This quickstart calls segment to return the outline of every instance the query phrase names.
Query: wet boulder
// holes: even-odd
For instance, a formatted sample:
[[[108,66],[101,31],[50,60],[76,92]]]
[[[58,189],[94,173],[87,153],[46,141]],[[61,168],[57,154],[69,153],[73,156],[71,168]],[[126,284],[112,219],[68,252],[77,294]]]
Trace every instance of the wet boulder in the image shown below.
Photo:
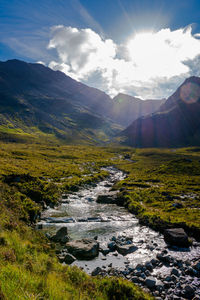
[[[64,244],[69,241],[69,239],[67,227],[61,227],[56,233],[56,234],[51,237],[51,240],[54,242]]]
[[[66,253],[64,257],[64,261],[65,263],[70,265],[71,264],[77,259],[72,255],[70,253]]]
[[[72,254],[68,253],[62,253],[58,255],[58,258],[61,263],[65,263],[69,265],[73,263],[76,259]]]
[[[200,261],[197,262],[193,264],[193,268],[199,272],[200,274]]]
[[[116,250],[119,251],[117,252],[123,255],[127,255],[127,254],[135,252],[138,248],[138,247],[132,244],[122,245],[117,244],[116,246]]]
[[[183,228],[174,228],[172,229],[166,229],[164,232],[164,239],[167,244],[175,246],[184,247],[189,247],[191,243],[190,242],[186,233],[185,232]]]
[[[151,276],[149,277],[147,277],[145,281],[145,285],[149,288],[151,289],[155,287],[156,285],[156,278],[155,278]]]
[[[102,254],[106,256],[110,251],[110,249],[104,246],[101,246],[99,250]]]
[[[102,194],[102,195],[100,194],[97,199],[97,203],[108,204],[116,204],[117,202],[117,197],[118,191],[111,191],[106,194]]]
[[[92,271],[91,275],[94,276],[96,276],[100,274],[103,270],[99,267],[97,267]]]
[[[83,259],[89,260],[95,258],[99,253],[99,244],[96,240],[92,239],[82,239],[80,240],[76,240],[66,243],[66,247],[69,253],[70,253],[76,257],[78,259]]]
[[[112,252],[116,250],[116,242],[112,241],[108,243],[107,246],[110,250],[110,252]]]
[[[194,288],[189,285],[185,285],[185,287],[183,289],[181,293],[182,297],[184,297],[186,299],[193,299],[195,295],[195,291]]]

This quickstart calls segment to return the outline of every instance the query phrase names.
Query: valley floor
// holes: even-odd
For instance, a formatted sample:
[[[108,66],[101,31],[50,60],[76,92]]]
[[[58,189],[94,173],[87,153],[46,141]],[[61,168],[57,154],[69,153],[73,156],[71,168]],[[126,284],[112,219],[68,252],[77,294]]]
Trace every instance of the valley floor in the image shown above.
[[[200,169],[200,148],[170,149],[138,149],[119,147],[68,146],[51,143],[22,144],[18,143],[1,143],[0,152],[0,197],[1,201],[0,214],[0,299],[121,299],[150,299],[152,298],[130,282],[117,278],[102,278],[90,277],[76,267],[63,266],[57,260],[54,246],[40,233],[35,231],[33,225],[42,210],[47,206],[54,206],[59,200],[61,193],[66,193],[78,190],[80,186],[101,180],[109,174],[100,168],[112,165],[126,172],[128,176],[123,180],[115,184],[114,189],[120,189],[122,204],[138,216],[141,222],[160,231],[167,227],[183,227],[191,236],[198,237],[200,230],[200,203],[199,199],[200,193],[199,183]]]

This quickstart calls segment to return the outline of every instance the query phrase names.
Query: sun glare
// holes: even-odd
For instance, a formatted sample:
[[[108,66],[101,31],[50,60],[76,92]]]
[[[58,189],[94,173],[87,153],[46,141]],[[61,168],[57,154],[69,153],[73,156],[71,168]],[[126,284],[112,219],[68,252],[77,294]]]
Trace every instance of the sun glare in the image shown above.
[[[129,39],[127,46],[129,53],[130,59],[134,62],[137,69],[137,73],[140,74],[140,79],[146,79],[158,76],[172,77],[177,71],[180,75],[182,73],[187,72],[187,67],[181,63],[178,58],[180,54],[180,42],[182,42],[177,39],[175,43],[171,36],[166,28],[157,33],[153,32],[142,32],[137,34]],[[176,72],[174,71],[176,67]]]

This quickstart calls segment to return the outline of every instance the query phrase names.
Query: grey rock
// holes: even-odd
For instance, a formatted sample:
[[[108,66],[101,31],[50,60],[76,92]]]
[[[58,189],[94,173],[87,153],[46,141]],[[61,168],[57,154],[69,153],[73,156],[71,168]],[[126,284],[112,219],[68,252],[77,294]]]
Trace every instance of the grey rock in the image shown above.
[[[102,254],[106,256],[110,251],[108,248],[104,248],[102,249],[101,247],[100,251]]]
[[[115,204],[117,201],[117,195],[119,191],[111,191],[106,194],[100,195],[99,195],[96,201],[98,202],[96,203],[109,204]]]
[[[64,256],[64,258],[63,262],[65,262],[65,263],[70,265],[71,264],[77,259],[72,255],[68,253],[67,252]]]
[[[157,259],[161,261],[162,262],[166,263],[170,263],[171,261],[171,257],[168,255],[160,254],[160,253],[156,255]]]
[[[69,241],[68,232],[67,227],[61,227],[56,233],[56,234],[51,237],[51,239],[54,243],[55,242],[59,243],[64,244]]]
[[[195,262],[197,263],[193,264],[193,268],[199,272],[200,272],[200,262]]]
[[[83,239],[81,240],[76,240],[66,243],[66,247],[69,252],[77,258],[80,259],[92,259],[99,255],[99,243],[93,239]]]
[[[195,295],[195,291],[191,286],[187,285],[186,285],[183,290],[182,293],[181,293],[184,298],[189,299],[193,299],[193,298]]]
[[[132,282],[134,283],[138,283],[139,281],[137,276],[133,276],[131,279]]]
[[[157,259],[153,259],[149,262],[154,266],[158,265],[159,261]]]
[[[150,271],[154,270],[153,269],[153,265],[149,262],[148,261],[145,265],[146,269],[148,269]]]
[[[141,270],[143,266],[142,264],[137,264],[136,267],[137,270]]]
[[[60,254],[57,256],[60,263],[63,263],[64,261],[65,256],[62,254]]]
[[[130,244],[126,245],[121,245],[117,244],[116,246],[116,250],[121,254],[123,255],[127,255],[127,254],[135,252],[138,248],[138,247],[132,244],[128,245]]]
[[[174,228],[172,229],[166,229],[164,232],[164,239],[167,244],[172,245],[178,246],[181,247],[189,247],[190,245],[190,243],[188,237],[183,228]]]
[[[157,280],[155,288],[159,291],[162,291],[164,289],[164,285],[162,281],[161,280]]]
[[[165,281],[170,282],[172,281],[172,277],[168,275],[164,278]]]
[[[171,274],[171,275],[180,276],[180,274],[178,270],[179,269],[173,268],[172,267]]]
[[[145,273],[141,273],[140,277],[143,279],[146,279],[146,277]]]
[[[113,240],[111,243],[110,241],[107,245],[110,250],[111,251],[115,251],[116,249],[116,244]]]
[[[176,283],[177,281],[177,277],[174,275],[171,276],[172,281]]]
[[[147,277],[145,281],[145,285],[149,288],[150,288],[150,289],[155,287],[156,285],[156,279],[154,277],[150,276],[151,277]]]
[[[146,276],[150,276],[150,274],[151,274],[149,270],[146,270],[145,273]]]
[[[103,270],[99,267],[97,267],[92,271],[91,275],[93,276],[96,276],[100,274],[102,271]]]

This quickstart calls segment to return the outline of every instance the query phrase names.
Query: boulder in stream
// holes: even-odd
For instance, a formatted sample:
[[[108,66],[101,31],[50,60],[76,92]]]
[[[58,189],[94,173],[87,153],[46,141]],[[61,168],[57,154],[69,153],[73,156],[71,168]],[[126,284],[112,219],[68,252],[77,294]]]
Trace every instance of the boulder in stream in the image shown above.
[[[155,278],[151,276],[149,277],[147,277],[145,281],[145,285],[149,288],[151,289],[155,287],[156,285],[156,278]]]
[[[80,259],[85,260],[83,259],[89,260],[95,258],[99,253],[99,244],[96,240],[92,239],[82,239],[80,240],[76,240],[66,243],[66,247],[68,251],[78,259]]]
[[[97,203],[108,204],[116,204],[117,202],[117,195],[119,191],[111,191],[106,194],[99,195],[97,199]]]
[[[175,228],[171,229],[166,229],[164,232],[164,239],[167,244],[175,246],[184,247],[189,247],[191,244],[186,233],[185,232],[183,228]]]
[[[54,243],[55,242],[59,243],[64,244],[69,241],[68,232],[67,227],[61,227],[56,233],[56,234],[51,237],[51,239]]]
[[[58,258],[61,263],[65,263],[69,265],[73,263],[76,259],[72,254],[68,253],[62,253],[58,255]]]
[[[126,255],[130,253],[134,252],[139,248],[133,244],[121,245],[117,244],[116,246],[116,250],[119,251],[117,252],[123,255]]]

